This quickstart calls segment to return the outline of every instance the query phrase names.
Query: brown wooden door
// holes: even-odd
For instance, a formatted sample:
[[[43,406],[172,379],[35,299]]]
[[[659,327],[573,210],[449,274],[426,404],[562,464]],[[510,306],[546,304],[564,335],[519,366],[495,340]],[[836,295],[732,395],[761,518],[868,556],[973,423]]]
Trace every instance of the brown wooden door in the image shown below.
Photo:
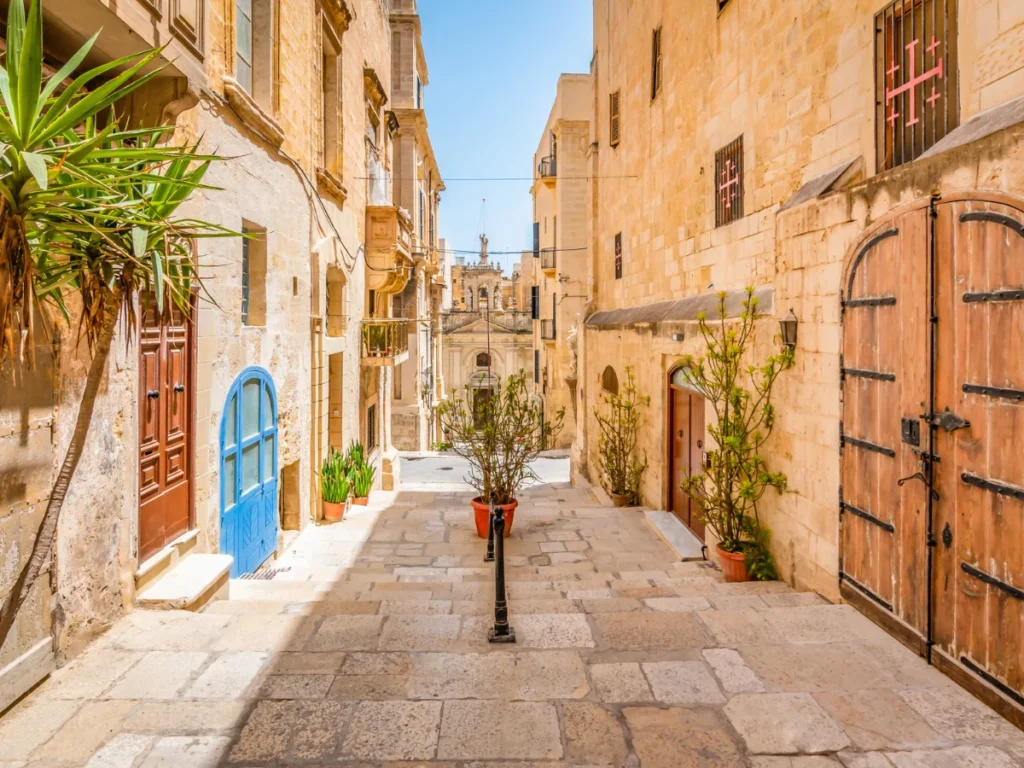
[[[946,415],[947,425],[935,430],[938,463],[934,528],[936,540],[933,581],[935,593],[934,640],[938,651],[1024,706],[1024,484],[1024,213],[1008,205],[963,201],[937,205],[936,232],[936,305],[938,314],[936,368],[936,412],[944,416],[946,410],[968,423],[963,425]]]
[[[139,559],[143,560],[189,529],[191,518],[191,483],[190,438],[193,400],[191,388],[192,346],[191,326],[181,311],[174,306],[160,322],[152,294],[143,294],[140,329],[139,404],[140,491],[139,526]]]
[[[703,541],[705,526],[695,502],[679,487],[688,475],[700,472],[704,446],[704,399],[674,386],[669,389],[672,397],[671,418],[671,474],[672,480],[671,509],[681,521]]]
[[[1024,720],[1024,449],[1024,214],[1009,204],[959,199],[929,203],[900,215],[875,230],[854,256],[843,289],[843,400],[841,484],[841,583],[844,596],[1018,723]]]

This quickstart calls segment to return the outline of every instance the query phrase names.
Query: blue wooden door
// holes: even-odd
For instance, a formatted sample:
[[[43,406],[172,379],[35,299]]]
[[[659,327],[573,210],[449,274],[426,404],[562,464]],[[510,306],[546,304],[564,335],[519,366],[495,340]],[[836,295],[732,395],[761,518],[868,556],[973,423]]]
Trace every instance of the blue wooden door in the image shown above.
[[[230,575],[234,578],[254,571],[274,553],[277,545],[278,524],[277,503],[277,416],[276,393],[270,374],[262,368],[249,367],[233,383],[227,398],[221,424],[220,450],[221,504],[221,552],[232,555],[234,559]]]

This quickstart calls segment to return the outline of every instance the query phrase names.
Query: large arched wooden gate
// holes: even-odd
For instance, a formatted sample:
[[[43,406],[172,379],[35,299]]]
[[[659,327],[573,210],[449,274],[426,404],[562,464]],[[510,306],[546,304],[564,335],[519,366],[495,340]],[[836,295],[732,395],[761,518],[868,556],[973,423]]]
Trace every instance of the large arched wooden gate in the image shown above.
[[[845,597],[1020,724],[1024,721],[1024,406],[1024,211],[1009,198],[963,196],[929,200],[901,210],[869,233],[850,258],[842,288],[843,325],[841,455],[841,587]]]

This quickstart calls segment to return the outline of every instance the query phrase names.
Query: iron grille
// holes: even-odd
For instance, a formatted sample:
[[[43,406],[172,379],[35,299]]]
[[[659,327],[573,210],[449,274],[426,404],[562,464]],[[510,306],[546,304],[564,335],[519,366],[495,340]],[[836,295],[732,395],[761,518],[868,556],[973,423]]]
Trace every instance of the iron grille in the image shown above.
[[[541,250],[541,266],[542,270],[552,270],[556,269],[556,262],[557,258],[556,253],[556,249],[552,247],[553,248],[546,248]]]
[[[614,264],[615,270],[615,279],[621,279],[622,275],[622,234],[618,232],[615,236],[615,260]]]
[[[541,322],[541,336],[542,340],[554,340],[556,337],[556,327],[554,319],[543,319]]]
[[[742,135],[715,153],[715,217],[716,227],[724,226],[743,217],[743,199],[744,195],[743,174],[743,139]]]
[[[876,148],[877,170],[881,172],[914,160],[959,125],[959,113],[957,43],[957,0],[894,0],[875,16]]]

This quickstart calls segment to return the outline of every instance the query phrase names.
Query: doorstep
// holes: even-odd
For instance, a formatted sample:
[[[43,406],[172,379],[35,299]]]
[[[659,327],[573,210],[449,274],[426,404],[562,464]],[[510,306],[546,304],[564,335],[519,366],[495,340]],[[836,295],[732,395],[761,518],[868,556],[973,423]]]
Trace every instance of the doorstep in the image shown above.
[[[706,559],[704,555],[705,546],[703,542],[672,513],[667,511],[658,511],[644,510],[645,520],[648,524],[668,546],[674,550],[683,561],[698,560]]]
[[[223,554],[195,554],[186,556],[137,595],[136,602],[139,607],[156,610],[181,610],[198,611],[215,600],[228,598],[230,586],[229,572],[234,558]]]

